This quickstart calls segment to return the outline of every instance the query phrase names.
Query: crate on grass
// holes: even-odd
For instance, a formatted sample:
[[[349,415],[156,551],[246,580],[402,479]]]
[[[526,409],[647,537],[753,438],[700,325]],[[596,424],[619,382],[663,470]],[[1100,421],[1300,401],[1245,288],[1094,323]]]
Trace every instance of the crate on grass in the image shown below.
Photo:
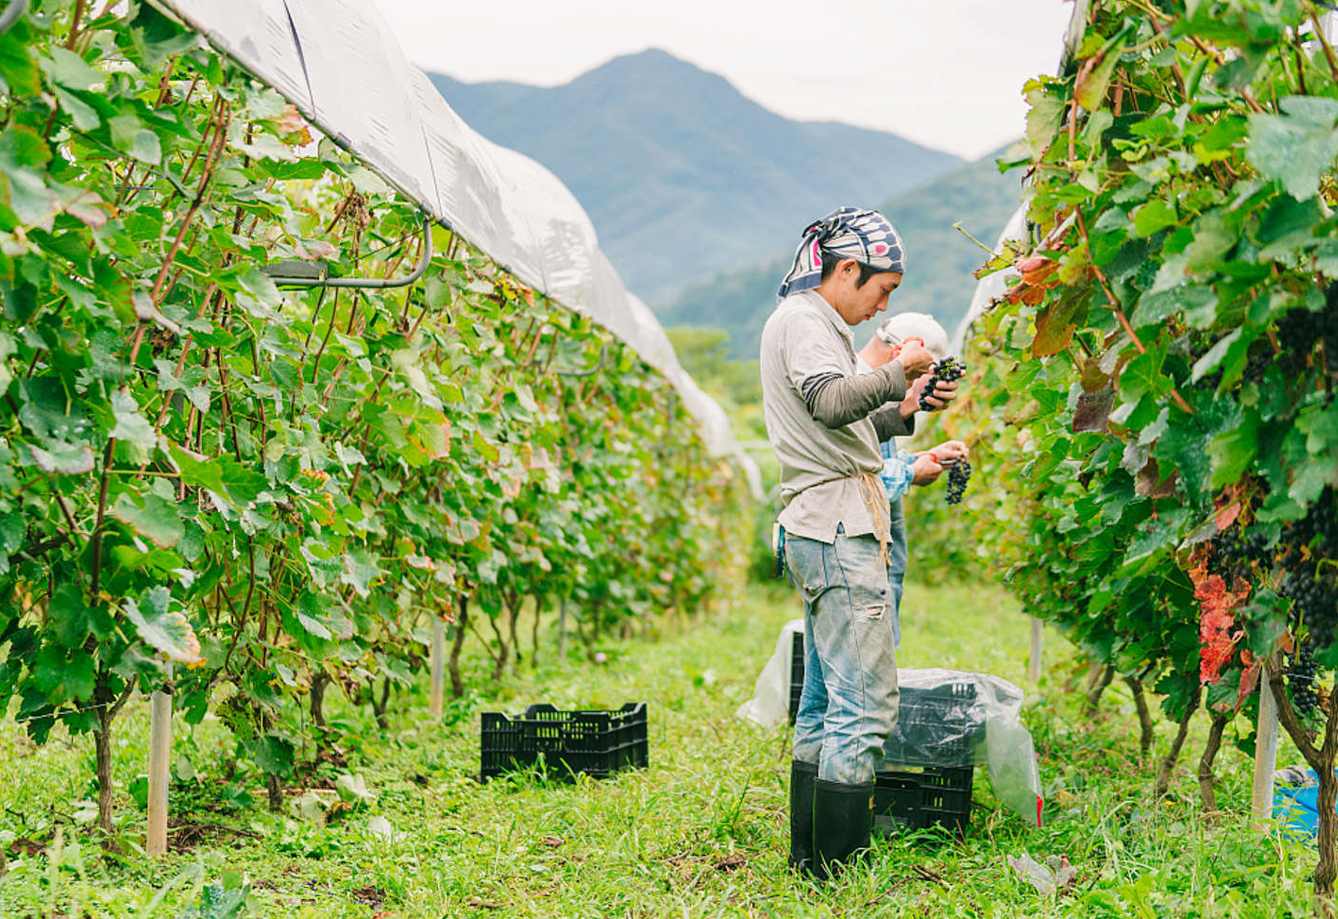
[[[900,686],[897,723],[884,746],[884,764],[875,777],[875,829],[892,833],[898,828],[920,829],[938,825],[962,836],[968,828],[976,747],[985,737],[984,711],[977,704],[977,688],[973,679],[952,677],[924,685],[908,685],[909,679]],[[790,721],[794,721],[804,680],[804,635],[798,632],[793,636],[790,696]]]
[[[600,778],[626,768],[644,768],[648,763],[647,706],[645,702],[627,703],[616,711],[562,711],[549,704],[532,704],[520,716],[487,711],[481,715],[481,778],[485,780],[542,761],[555,777],[568,779],[581,772]]]
[[[973,764],[976,745],[983,739],[985,727],[983,711],[976,705],[977,687],[972,680],[941,682],[929,687],[903,685],[900,690],[897,722],[884,747],[885,763],[925,767],[965,767]]]
[[[960,836],[965,834],[969,824],[974,765],[961,767],[931,767],[881,770],[876,774],[874,800],[874,831],[893,833],[902,828],[919,829],[940,825]]]

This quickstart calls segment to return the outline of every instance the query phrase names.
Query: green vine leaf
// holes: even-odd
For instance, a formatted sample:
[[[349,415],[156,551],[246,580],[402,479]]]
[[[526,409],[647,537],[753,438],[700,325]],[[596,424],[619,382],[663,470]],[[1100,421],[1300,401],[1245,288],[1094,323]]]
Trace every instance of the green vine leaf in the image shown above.
[[[1265,178],[1276,181],[1294,197],[1300,200],[1309,199],[1318,193],[1321,176],[1332,168],[1338,153],[1338,131],[1334,128],[1338,119],[1338,100],[1305,96],[1288,96],[1278,101],[1283,114],[1255,114],[1250,116],[1250,143],[1246,156]]]
[[[112,509],[114,515],[161,548],[173,548],[183,536],[184,528],[175,503],[151,493],[144,495],[142,505],[129,492],[119,495]]]
[[[127,618],[135,627],[137,633],[142,640],[165,655],[171,661],[184,664],[202,663],[200,643],[190,623],[181,612],[169,609],[171,593],[164,586],[150,589],[141,599],[144,606],[128,597],[123,602]]]

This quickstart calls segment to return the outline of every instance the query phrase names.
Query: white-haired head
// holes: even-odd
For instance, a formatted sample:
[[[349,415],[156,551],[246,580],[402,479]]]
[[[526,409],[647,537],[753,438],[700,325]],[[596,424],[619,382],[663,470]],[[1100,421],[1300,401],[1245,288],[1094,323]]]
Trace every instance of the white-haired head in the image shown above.
[[[901,312],[890,317],[880,326],[875,334],[887,345],[894,347],[910,338],[919,338],[926,349],[937,359],[946,358],[950,345],[948,335],[942,326],[929,314],[914,312]]]

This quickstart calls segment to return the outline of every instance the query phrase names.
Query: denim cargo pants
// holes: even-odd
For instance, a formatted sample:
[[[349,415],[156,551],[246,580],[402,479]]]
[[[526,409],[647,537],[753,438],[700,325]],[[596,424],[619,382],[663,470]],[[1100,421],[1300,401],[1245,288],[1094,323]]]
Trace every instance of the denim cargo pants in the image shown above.
[[[897,720],[898,693],[895,651],[899,636],[898,610],[906,552],[900,501],[893,503],[889,548],[896,584],[879,558],[880,548],[876,536],[848,537],[839,526],[834,544],[793,536],[785,538],[786,564],[803,599],[805,614],[805,678],[795,725],[793,759],[818,766],[818,779],[852,785],[872,783],[883,756],[883,747]]]

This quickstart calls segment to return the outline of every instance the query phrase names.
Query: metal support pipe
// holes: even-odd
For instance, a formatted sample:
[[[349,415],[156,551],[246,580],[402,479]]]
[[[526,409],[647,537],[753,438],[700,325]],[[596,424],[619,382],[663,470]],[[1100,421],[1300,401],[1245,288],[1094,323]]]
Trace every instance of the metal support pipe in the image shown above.
[[[400,278],[332,278],[325,275],[323,262],[320,272],[314,276],[288,276],[272,273],[281,270],[296,270],[313,264],[308,262],[282,262],[262,267],[262,271],[269,275],[276,286],[295,288],[328,288],[389,289],[407,286],[421,278],[429,266],[433,255],[431,239],[432,217],[423,215],[423,250],[420,260],[411,273]]]

